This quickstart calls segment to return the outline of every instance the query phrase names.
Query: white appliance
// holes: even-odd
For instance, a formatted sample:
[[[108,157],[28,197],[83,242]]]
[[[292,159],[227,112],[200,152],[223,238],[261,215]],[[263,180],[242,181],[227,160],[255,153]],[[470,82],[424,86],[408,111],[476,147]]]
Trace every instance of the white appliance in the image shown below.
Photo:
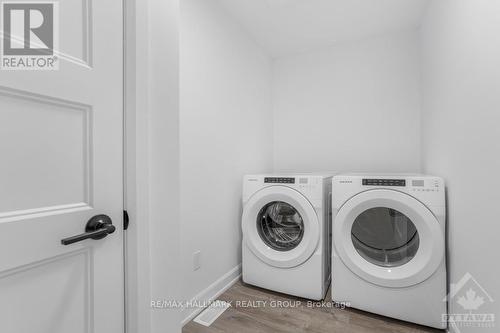
[[[320,300],[324,298],[330,282],[331,245],[331,176],[302,174],[304,175],[253,175],[245,176],[243,185],[242,246],[242,276],[245,283],[276,291],[309,299]]]
[[[446,322],[441,319],[447,313],[446,294],[445,231],[445,188],[443,180],[437,177],[413,175],[338,175],[333,178],[333,231],[332,280],[332,299],[337,302],[344,302],[355,308],[403,320],[437,328],[446,328]]]

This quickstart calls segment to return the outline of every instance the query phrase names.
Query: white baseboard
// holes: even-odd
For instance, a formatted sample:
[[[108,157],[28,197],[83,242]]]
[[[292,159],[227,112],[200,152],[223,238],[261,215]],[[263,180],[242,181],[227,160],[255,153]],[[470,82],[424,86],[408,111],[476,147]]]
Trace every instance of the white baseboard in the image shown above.
[[[191,300],[191,304],[196,303],[208,303],[213,301],[219,296],[233,285],[240,279],[241,275],[241,264],[239,264],[221,277],[205,289],[200,292]],[[189,322],[201,312],[205,308],[201,307],[197,307],[195,308],[183,309],[181,315],[183,319],[181,323],[183,326]]]

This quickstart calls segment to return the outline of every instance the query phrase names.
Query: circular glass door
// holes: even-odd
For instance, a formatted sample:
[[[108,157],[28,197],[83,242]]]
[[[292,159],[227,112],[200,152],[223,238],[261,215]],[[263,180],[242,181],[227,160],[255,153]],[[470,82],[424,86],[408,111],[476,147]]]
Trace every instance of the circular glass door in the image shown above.
[[[353,273],[367,281],[385,287],[407,287],[422,282],[435,272],[444,259],[445,240],[443,227],[430,210],[419,201],[408,194],[393,190],[375,189],[359,193],[347,200],[338,210],[333,225],[333,245],[337,256]]]
[[[247,248],[262,261],[274,267],[289,268],[297,266],[308,260],[314,253],[320,239],[320,222],[314,208],[304,195],[289,187],[276,185],[264,188],[256,192],[244,205],[242,220],[243,246]]]
[[[275,250],[280,251],[288,251],[297,247],[303,238],[304,232],[304,222],[299,212],[290,204],[280,201],[274,201],[265,205],[260,211],[257,216],[257,230],[263,242]]]
[[[376,265],[384,267],[395,267],[403,265],[409,262],[417,253],[419,246],[419,235],[416,227],[409,217],[395,209],[384,207],[375,207],[366,210],[356,217],[353,223],[351,231],[351,238],[356,251],[366,260]]]

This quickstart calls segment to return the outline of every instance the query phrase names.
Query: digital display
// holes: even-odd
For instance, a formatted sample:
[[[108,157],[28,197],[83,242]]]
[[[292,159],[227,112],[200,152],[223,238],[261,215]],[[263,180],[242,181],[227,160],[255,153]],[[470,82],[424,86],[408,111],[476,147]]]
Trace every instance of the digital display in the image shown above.
[[[423,187],[424,185],[424,180],[412,180],[412,186],[414,186]]]
[[[295,182],[295,178],[285,177],[265,177],[264,182],[265,183],[283,183],[294,184]]]
[[[403,179],[363,179],[362,181],[362,185],[369,186],[399,186],[403,187],[406,186],[406,181]]]

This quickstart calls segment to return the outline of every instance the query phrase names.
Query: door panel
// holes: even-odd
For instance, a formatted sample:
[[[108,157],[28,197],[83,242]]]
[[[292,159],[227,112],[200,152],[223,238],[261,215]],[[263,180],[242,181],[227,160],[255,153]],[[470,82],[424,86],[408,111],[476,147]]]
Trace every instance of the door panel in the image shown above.
[[[90,205],[90,187],[91,129],[90,108],[86,106],[22,92],[3,90],[0,94],[0,123],[6,125],[0,133],[0,149],[3,153],[2,158],[6,161],[16,161],[16,163],[0,163],[0,174],[7,176],[0,189],[0,194],[3,199],[0,203],[0,216],[22,214],[21,210],[31,210],[31,213],[53,207],[68,205]],[[14,137],[16,148],[11,149]]]
[[[123,139],[122,78],[122,2],[115,0],[67,0],[59,2],[59,69],[52,71],[0,71],[0,238],[0,333],[65,333],[69,332],[122,333],[124,329],[123,260],[123,230],[122,222],[123,200],[122,143]],[[88,219],[97,214],[107,214],[112,220],[117,231],[100,240],[88,240],[65,246],[61,244],[61,239],[83,233]]]
[[[71,27],[68,31],[61,31],[60,40],[61,56],[66,57],[68,61],[72,61],[78,64],[91,67],[93,54],[94,38],[100,38],[101,32],[95,35],[94,30],[93,18],[94,18],[97,10],[102,11],[101,5],[95,1],[87,0],[65,0],[59,2],[59,10],[62,14],[60,17],[60,24],[62,28]],[[100,26],[100,21],[96,23]],[[110,3],[109,0],[104,2]]]
[[[88,332],[92,325],[91,312],[88,306],[91,302],[92,282],[90,278],[91,256],[90,250],[86,249],[21,267],[4,273],[0,281],[0,289],[2,293],[2,298],[9,299],[10,303],[0,302],[0,311],[5,318],[9,318],[2,329],[8,332],[60,332],[64,331],[78,333]],[[26,314],[37,314],[28,318],[20,315],[19,309],[23,309]],[[28,299],[18,297],[18,295],[30,295]]]

